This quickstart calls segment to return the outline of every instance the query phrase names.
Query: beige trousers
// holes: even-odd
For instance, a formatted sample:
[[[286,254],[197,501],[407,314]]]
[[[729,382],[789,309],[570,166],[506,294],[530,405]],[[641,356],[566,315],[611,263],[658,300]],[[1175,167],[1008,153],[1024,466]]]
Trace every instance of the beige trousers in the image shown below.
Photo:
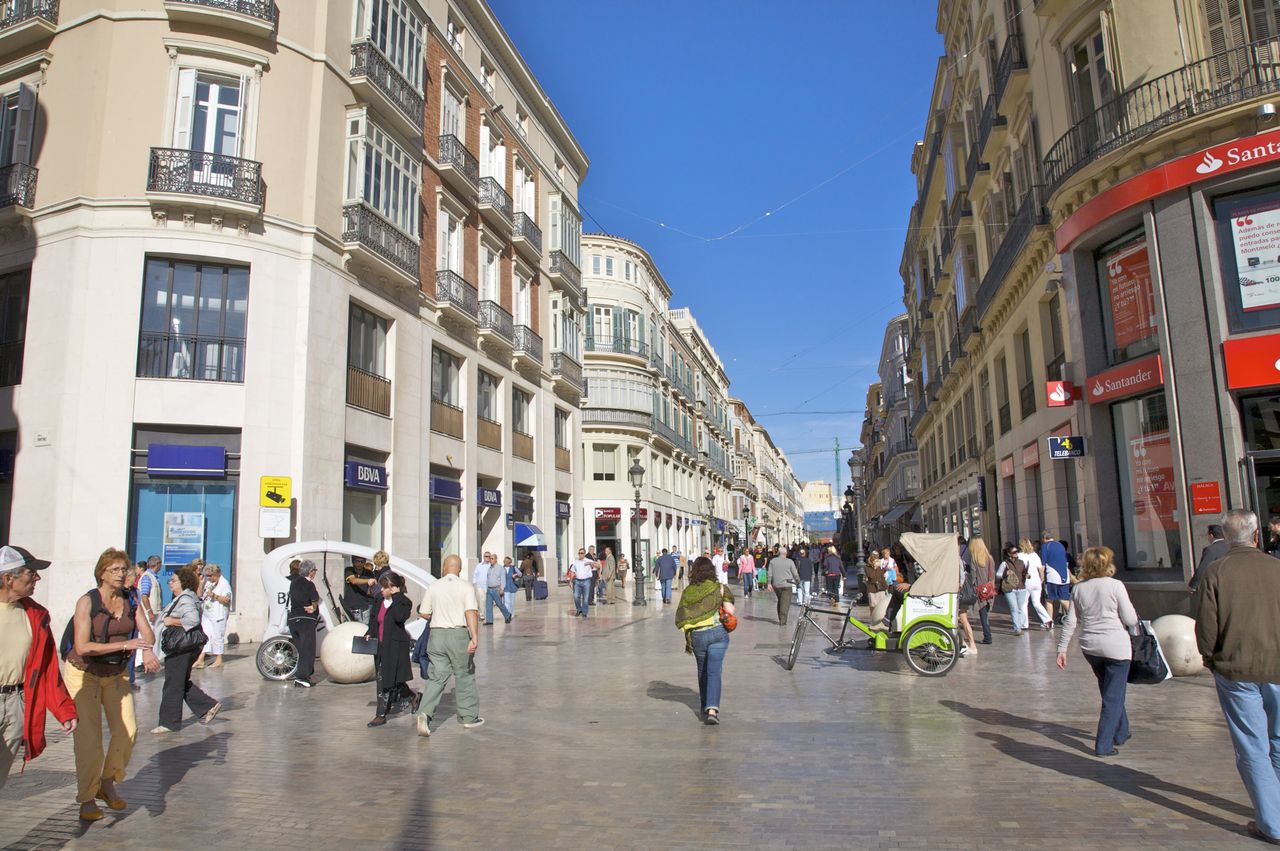
[[[101,677],[81,671],[69,663],[63,666],[64,683],[75,703],[78,719],[73,741],[77,778],[77,803],[93,802],[100,790],[102,780],[120,781],[124,779],[136,738],[137,728],[133,697],[127,673],[108,677]],[[110,743],[104,752],[102,719],[104,715],[110,732]]]
[[[17,761],[22,750],[24,710],[23,692],[15,692],[0,694],[0,790],[4,787],[12,765]]]

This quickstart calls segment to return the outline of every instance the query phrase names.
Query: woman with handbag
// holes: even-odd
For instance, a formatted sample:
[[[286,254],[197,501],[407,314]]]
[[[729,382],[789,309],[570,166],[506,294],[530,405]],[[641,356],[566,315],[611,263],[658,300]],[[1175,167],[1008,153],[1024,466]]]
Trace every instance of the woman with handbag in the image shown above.
[[[727,587],[719,583],[715,566],[709,557],[701,556],[694,561],[689,573],[689,585],[682,590],[676,609],[675,625],[685,633],[685,651],[694,655],[697,665],[701,709],[706,725],[719,725],[723,661],[729,645],[729,631],[736,626],[732,593]]]
[[[195,566],[187,565],[175,571],[168,582],[174,598],[160,618],[161,639],[160,644],[164,657],[164,679],[159,710],[159,725],[152,730],[153,734],[162,735],[178,731],[182,723],[182,706],[184,701],[191,711],[206,724],[211,723],[222,706],[191,682],[190,676],[193,664],[206,640],[201,629],[201,607],[198,599],[201,578]]]
[[[1112,756],[1131,737],[1124,703],[1128,677],[1132,659],[1132,641],[1128,628],[1138,626],[1139,620],[1124,584],[1114,578],[1115,569],[1112,550],[1104,546],[1089,548],[1083,556],[1080,581],[1071,588],[1072,601],[1058,640],[1056,663],[1064,671],[1067,664],[1067,650],[1078,623],[1081,627],[1080,648],[1097,679],[1102,702],[1095,742],[1095,755],[1102,757]]]
[[[509,612],[514,616],[516,605],[516,596],[523,580],[522,574],[510,556],[504,558],[503,570],[504,574],[503,594],[505,603]]]
[[[119,549],[106,549],[99,558],[93,571],[98,587],[78,599],[72,620],[72,646],[67,654],[62,675],[69,695],[75,703],[78,723],[72,735],[81,821],[98,821],[104,816],[96,801],[103,800],[112,810],[122,810],[128,805],[117,793],[115,783],[123,780],[136,738],[136,719],[133,694],[127,676],[128,659],[138,650],[142,650],[144,670],[155,673],[161,667],[152,650],[154,635],[142,609],[130,601],[124,589],[125,576],[131,565],[128,555]],[[105,716],[110,733],[110,745],[104,750],[102,720]]]
[[[538,574],[536,563],[531,553],[526,555],[520,562],[521,584],[524,589],[526,602],[532,602],[536,582]]]
[[[957,598],[957,620],[960,626],[961,633],[966,643],[960,650],[961,657],[976,655],[978,651],[969,617],[970,610],[978,601],[975,585],[972,580],[970,567],[962,558],[959,565],[959,574],[960,588]]]
[[[388,570],[378,580],[383,599],[375,612],[376,622],[369,628],[377,633],[378,647],[375,657],[376,680],[378,692],[376,715],[366,726],[377,727],[385,725],[391,708],[400,701],[408,698],[411,702],[412,712],[417,712],[422,697],[407,686],[413,675],[409,656],[413,641],[405,628],[406,621],[412,616],[413,605],[405,590],[405,580],[398,573]]]
[[[970,577],[978,598],[977,606],[983,635],[982,644],[988,645],[992,644],[992,635],[990,627],[990,615],[994,601],[997,595],[996,584],[996,568],[995,561],[982,538],[974,536],[969,540]]]
[[[1020,552],[1017,545],[1006,542],[1002,551],[1004,559],[996,570],[996,575],[1010,610],[1013,627],[1013,635],[1020,636],[1028,626],[1027,617],[1026,564],[1019,558]]]
[[[1027,537],[1019,540],[1020,558],[1026,566],[1026,588],[1029,607],[1034,609],[1043,629],[1050,632],[1053,627],[1052,617],[1045,608],[1041,600],[1044,585],[1045,573],[1045,567],[1033,543]]]

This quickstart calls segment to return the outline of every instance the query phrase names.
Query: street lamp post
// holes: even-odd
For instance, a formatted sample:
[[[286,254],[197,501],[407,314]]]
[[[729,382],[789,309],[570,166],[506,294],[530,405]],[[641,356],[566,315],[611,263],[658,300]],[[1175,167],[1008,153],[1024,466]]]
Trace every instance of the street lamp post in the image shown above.
[[[751,546],[750,534],[752,526],[752,522],[751,509],[749,504],[743,506],[742,513],[745,531],[744,535],[743,548],[749,550]]]
[[[633,518],[633,560],[632,565],[635,582],[635,591],[633,606],[646,606],[644,587],[645,575],[645,566],[642,561],[640,543],[640,520],[641,490],[645,473],[637,458],[628,470],[628,476],[634,489],[634,496],[635,506]]]
[[[851,473],[851,485],[846,488],[845,492],[846,500],[852,497],[854,502],[856,515],[855,520],[857,532],[857,557],[855,569],[862,572],[866,565],[865,560],[865,547],[863,535],[862,510],[862,497],[861,492],[864,467],[860,453],[854,451],[847,462]]]
[[[705,495],[704,499],[706,506],[705,519],[706,517],[708,540],[708,551],[714,550],[715,546],[715,538],[713,526],[712,527],[715,501],[715,495],[709,490]]]

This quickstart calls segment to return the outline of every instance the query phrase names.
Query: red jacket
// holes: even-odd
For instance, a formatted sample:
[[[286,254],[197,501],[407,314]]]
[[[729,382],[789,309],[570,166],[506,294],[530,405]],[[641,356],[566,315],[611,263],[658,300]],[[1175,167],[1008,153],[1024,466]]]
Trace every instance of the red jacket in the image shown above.
[[[28,598],[23,598],[18,603],[26,612],[30,621],[32,640],[24,671],[24,696],[25,714],[23,728],[25,747],[24,765],[39,755],[45,748],[45,713],[50,711],[61,724],[77,718],[75,705],[64,684],[59,668],[56,644],[50,625],[50,616],[46,609]]]

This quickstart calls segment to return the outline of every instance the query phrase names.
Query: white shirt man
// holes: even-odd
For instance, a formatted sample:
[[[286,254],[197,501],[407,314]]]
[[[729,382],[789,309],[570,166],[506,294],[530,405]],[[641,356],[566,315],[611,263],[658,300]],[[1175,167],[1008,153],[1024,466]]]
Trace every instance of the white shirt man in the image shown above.
[[[716,571],[717,581],[723,585],[728,585],[728,578],[727,571],[725,567],[725,558],[722,552],[718,549],[716,549],[711,559]]]

